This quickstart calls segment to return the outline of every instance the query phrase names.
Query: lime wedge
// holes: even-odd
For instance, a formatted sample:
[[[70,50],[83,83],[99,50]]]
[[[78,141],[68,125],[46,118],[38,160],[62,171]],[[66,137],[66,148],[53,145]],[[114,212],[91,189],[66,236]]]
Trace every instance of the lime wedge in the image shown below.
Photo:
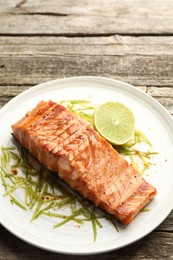
[[[116,145],[120,145],[124,144],[129,141],[132,137],[134,133],[135,127],[135,119],[133,115],[132,111],[123,104],[119,102],[105,102],[97,107],[95,110],[94,115],[94,126],[95,128],[100,134],[103,137],[109,142],[112,144]]]

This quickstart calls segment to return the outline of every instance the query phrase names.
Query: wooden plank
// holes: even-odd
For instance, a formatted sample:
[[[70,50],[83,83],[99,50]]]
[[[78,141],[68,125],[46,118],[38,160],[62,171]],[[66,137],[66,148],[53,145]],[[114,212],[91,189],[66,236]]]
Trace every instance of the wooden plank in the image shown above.
[[[11,98],[9,97],[14,97],[19,94],[28,89],[32,87],[33,86],[0,86],[0,100],[2,100],[3,96],[5,99],[5,97],[9,98],[7,97]]]
[[[154,87],[150,86],[152,87],[148,87],[147,92],[148,94],[158,98],[160,97],[169,98],[169,97],[173,99],[173,88],[171,87],[163,87],[165,88]]]
[[[173,37],[135,37],[129,36],[113,35],[115,36],[99,37],[36,37],[0,37],[0,56],[16,55],[20,56],[25,55],[52,55],[56,56],[61,55],[94,55],[121,56],[139,55],[148,56],[160,56],[166,59],[173,56]]]
[[[31,87],[32,86],[0,86],[0,109],[8,102],[17,95],[21,93]]]
[[[165,59],[161,57],[154,57],[145,58],[142,56],[135,57],[135,56],[130,57],[104,56],[88,56],[84,55],[78,56],[64,55],[54,56],[36,56],[38,55],[28,57],[24,56],[14,56],[12,57],[0,57],[0,80],[1,84],[32,84],[34,85],[42,82],[59,78],[74,76],[81,76],[88,75],[109,77],[131,83],[131,84],[136,85],[173,86],[173,79],[172,75],[173,67],[172,58]]]
[[[172,44],[173,42],[173,37],[140,37],[127,37],[117,36],[115,37],[89,37],[83,38],[57,37],[0,37],[0,85],[27,84],[34,85],[46,81],[58,78],[73,76],[91,75],[96,76],[103,76],[125,81],[137,86],[173,86],[173,76],[172,78],[173,64],[172,60],[173,52]]]
[[[88,34],[92,35],[105,34],[173,34],[173,15],[172,17],[173,2],[168,0],[147,1],[145,0],[116,0],[95,0],[94,2],[89,0],[72,0],[60,1],[54,0],[40,0],[36,1],[32,0],[28,1],[4,0],[0,7],[1,16],[0,14],[0,34],[21,34],[64,35],[75,35],[79,34],[84,35]]]

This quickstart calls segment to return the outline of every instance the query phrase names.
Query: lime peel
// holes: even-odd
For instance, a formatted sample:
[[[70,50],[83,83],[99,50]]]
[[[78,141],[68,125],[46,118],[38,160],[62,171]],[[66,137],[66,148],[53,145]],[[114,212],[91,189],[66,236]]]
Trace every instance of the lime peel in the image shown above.
[[[96,108],[94,114],[94,126],[95,128],[100,134],[103,137],[109,142],[112,144],[117,145],[122,145],[126,143],[133,137],[135,129],[135,119],[131,110],[123,104],[119,102],[110,101],[108,102],[103,103]]]

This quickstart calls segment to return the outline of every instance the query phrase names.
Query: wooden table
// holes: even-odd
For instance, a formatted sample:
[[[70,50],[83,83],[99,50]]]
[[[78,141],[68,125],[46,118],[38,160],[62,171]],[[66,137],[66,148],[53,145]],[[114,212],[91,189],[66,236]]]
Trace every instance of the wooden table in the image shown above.
[[[150,1],[142,0],[42,0],[0,0],[0,108],[12,98],[21,92],[39,83],[54,79],[72,76],[90,75],[97,76],[104,76],[128,82],[143,90],[155,98],[173,115],[173,0],[156,0]],[[11,234],[0,225],[0,260],[39,259],[62,259],[66,260],[73,259],[173,259],[173,211],[164,222],[154,231],[150,235],[127,247],[116,251],[95,256],[68,256],[51,253],[34,247],[22,241]]]

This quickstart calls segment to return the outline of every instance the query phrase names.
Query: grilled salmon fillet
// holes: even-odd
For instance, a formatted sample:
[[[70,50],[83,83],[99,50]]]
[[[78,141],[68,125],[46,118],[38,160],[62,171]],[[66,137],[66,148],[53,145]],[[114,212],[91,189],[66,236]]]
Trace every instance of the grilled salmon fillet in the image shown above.
[[[130,223],[138,213],[156,194],[156,189],[137,173],[133,167],[124,159],[120,155],[112,146],[95,131],[92,127],[66,108],[59,104],[49,101],[50,102],[41,101],[32,111],[27,113],[24,117],[12,126],[13,133],[15,137],[24,147],[28,149],[31,154],[50,170],[58,174],[70,187],[78,192],[85,198],[93,202],[95,206],[99,207],[117,218],[121,223],[126,224]]]

